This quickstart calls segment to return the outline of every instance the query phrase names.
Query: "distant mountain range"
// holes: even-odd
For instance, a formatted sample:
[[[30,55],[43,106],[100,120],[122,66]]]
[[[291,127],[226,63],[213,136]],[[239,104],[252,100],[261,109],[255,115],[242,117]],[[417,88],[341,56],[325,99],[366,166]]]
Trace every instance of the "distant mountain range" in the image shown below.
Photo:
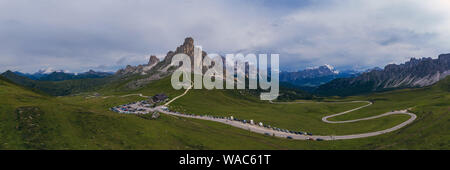
[[[21,86],[26,87],[34,91],[39,93],[43,92],[50,95],[57,96],[61,96],[92,90],[100,87],[111,82],[115,77],[109,76],[101,78],[89,78],[82,79],[80,78],[89,75],[88,77],[90,77],[94,74],[87,72],[82,76],[78,76],[74,79],[59,81],[52,81],[34,80],[24,76],[20,75],[16,72],[8,71],[1,74],[1,76],[16,84]],[[45,79],[50,79],[52,76],[56,80],[67,79],[66,75],[73,75],[68,73],[62,74],[59,72],[54,72],[40,78],[42,79],[48,77]],[[63,77],[56,77],[56,75],[63,75]]]
[[[306,96],[303,92],[292,90],[299,89],[323,96],[337,95],[342,96],[353,95],[393,89],[415,87],[422,87],[431,85],[444,78],[450,74],[450,54],[442,54],[437,59],[427,58],[417,59],[413,58],[408,62],[399,65],[391,64],[382,69],[378,67],[361,72],[352,70],[339,71],[330,65],[326,65],[308,68],[297,72],[280,72],[280,85],[287,89],[289,96],[284,97],[287,99],[293,98],[297,95]],[[78,74],[68,73],[61,70],[45,69],[32,74],[7,71],[1,75],[16,83],[29,88],[35,88],[53,95],[65,95],[90,89],[97,88],[98,86],[109,85],[115,89],[119,88],[128,90],[141,88],[154,81],[159,80],[172,74],[176,67],[171,65],[171,61],[174,55],[181,53],[186,54],[192,58],[194,54],[194,40],[189,37],[185,39],[183,44],[177,47],[175,51],[169,51],[161,62],[156,56],[151,56],[149,62],[146,64],[135,66],[128,66],[113,73],[90,71]],[[202,56],[207,59],[207,53],[203,52]]]
[[[280,75],[280,80],[281,82],[285,82],[298,86],[314,87],[319,85],[324,84],[332,80],[337,78],[341,78],[354,77],[360,74],[360,72],[352,70],[340,71],[335,70],[333,66],[326,64],[322,66],[312,67],[307,69],[295,72],[281,72]]]
[[[401,88],[422,87],[431,85],[435,83],[449,75],[450,75],[450,54],[441,54],[437,59],[427,58],[417,59],[413,58],[409,61],[401,65],[391,64],[387,65],[383,70],[378,69],[374,69],[368,72],[363,73],[357,77],[336,79],[328,83],[322,85],[314,92],[320,95],[336,95],[345,96],[378,91],[382,91]]]
[[[69,73],[62,70],[44,69],[46,70],[39,70],[38,72],[31,74],[27,73],[23,73],[16,71],[15,74],[32,79],[32,80],[49,81],[55,81],[72,80],[76,79],[97,78],[102,78],[113,75],[113,73],[103,72],[98,72],[91,70],[87,72],[77,74],[73,73]]]

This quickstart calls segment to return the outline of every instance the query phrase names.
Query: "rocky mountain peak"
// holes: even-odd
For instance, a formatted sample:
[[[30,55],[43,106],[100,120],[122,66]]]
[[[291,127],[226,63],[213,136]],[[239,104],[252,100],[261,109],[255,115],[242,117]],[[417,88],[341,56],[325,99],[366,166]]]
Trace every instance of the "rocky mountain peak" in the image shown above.
[[[294,72],[281,72],[280,75],[280,81],[284,82],[288,82],[292,84],[303,86],[317,86],[330,81],[336,78],[351,77],[358,73],[349,70],[347,71],[342,73],[336,70],[333,66],[326,64],[321,66],[309,67],[303,70],[298,71]]]
[[[37,72],[34,74],[49,74],[55,72],[66,72],[62,70],[56,70],[50,67],[49,68],[41,69]]]
[[[321,76],[326,75],[338,74],[339,72],[340,71],[335,70],[333,66],[326,64],[325,65],[313,67],[310,67],[302,71],[303,72],[307,74],[310,74],[315,76],[317,75]]]
[[[187,37],[184,42],[183,45],[182,45],[178,47],[177,48],[175,52],[175,54],[182,53],[187,54],[187,55],[192,57],[193,55],[194,57],[194,42],[193,38],[189,37]]]
[[[127,67],[116,72],[116,74],[122,75],[133,74],[140,74],[144,75],[151,71],[152,69],[156,71],[168,74],[167,70],[170,66],[173,57],[177,54],[183,53],[191,57],[191,61],[193,61],[194,51],[194,39],[191,37],[186,37],[182,45],[178,46],[175,51],[169,51],[161,63],[160,61],[156,56],[152,55],[149,60],[148,64],[141,65],[137,66],[125,66]],[[202,57],[206,56],[207,55],[204,51],[202,55]]]
[[[450,74],[450,54],[440,54],[438,59],[426,58],[412,58],[408,61],[402,64],[390,64],[385,66],[384,70],[371,70],[370,72],[366,72],[357,77],[345,79],[336,80],[321,86],[317,90],[318,94],[337,95],[349,95],[389,89],[415,87],[422,87],[431,85],[443,79]]]
[[[127,84],[127,87],[134,89],[142,86],[154,80],[170,75],[175,69],[171,64],[172,59],[175,55],[180,53],[188,55],[192,61],[194,61],[194,39],[191,37],[186,37],[182,45],[178,46],[175,51],[169,51],[161,62],[156,56],[151,56],[149,60],[148,64],[141,65],[135,66],[129,66],[116,72],[116,75],[123,76],[132,75],[134,74],[149,75],[146,77],[138,80],[132,81]],[[203,59],[207,58],[207,53],[202,50],[202,55]],[[194,62],[191,63],[193,69]]]
[[[185,40],[183,44],[185,46],[193,46],[194,45],[194,41],[192,37],[188,37],[186,38],[185,39]]]
[[[149,60],[148,65],[153,65],[161,61],[154,55],[151,55]]]
[[[170,66],[173,56],[174,56],[181,53],[188,55],[190,58],[192,62],[193,60],[194,54],[194,39],[190,37],[186,37],[188,38],[185,38],[184,42],[181,46],[177,47],[175,51],[169,51],[166,55],[163,61],[159,64],[161,68],[166,68],[169,66]],[[202,51],[202,57],[204,58],[208,54],[204,51]],[[193,66],[193,61],[192,63]]]
[[[442,54],[438,56],[438,60],[440,63],[449,65],[450,63],[450,53],[448,54]]]

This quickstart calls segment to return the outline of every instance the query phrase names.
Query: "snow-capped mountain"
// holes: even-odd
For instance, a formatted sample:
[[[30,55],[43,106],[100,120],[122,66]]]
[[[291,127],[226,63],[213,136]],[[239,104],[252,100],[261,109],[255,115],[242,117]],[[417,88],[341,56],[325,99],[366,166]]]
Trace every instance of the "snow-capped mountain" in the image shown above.
[[[382,91],[391,89],[415,87],[422,87],[431,85],[443,79],[450,74],[450,54],[440,54],[437,59],[425,58],[418,59],[412,58],[403,64],[390,64],[385,66],[384,69],[379,68],[375,68],[363,73],[356,77],[343,79],[334,80],[326,84],[322,85],[317,89],[317,93],[323,95],[340,95],[344,96],[377,91]]]
[[[24,73],[16,71],[15,74],[29,78],[33,80],[50,81],[55,81],[70,80],[75,79],[94,78],[100,78],[108,76],[113,74],[114,73],[102,72],[98,72],[91,70],[87,72],[81,73],[71,73],[66,70],[56,70],[52,68],[48,68],[44,69],[41,69],[36,72],[32,74],[28,73]]]
[[[70,71],[64,70],[56,70],[50,67],[49,68],[41,69],[39,71],[33,74],[50,74],[54,72],[62,72],[67,73]]]
[[[330,73],[339,74],[339,71],[337,70],[332,66],[328,64],[325,64],[322,66],[309,67],[302,71],[305,71],[318,72],[319,76],[321,75],[319,74],[326,74]]]
[[[328,82],[332,80],[337,78],[350,77],[357,75],[357,72],[352,70],[346,71],[341,72],[337,70],[332,66],[328,64],[321,66],[309,67],[304,70],[299,71],[295,72],[281,72],[280,75],[280,81],[283,82],[287,82],[295,85],[304,86],[317,86]]]

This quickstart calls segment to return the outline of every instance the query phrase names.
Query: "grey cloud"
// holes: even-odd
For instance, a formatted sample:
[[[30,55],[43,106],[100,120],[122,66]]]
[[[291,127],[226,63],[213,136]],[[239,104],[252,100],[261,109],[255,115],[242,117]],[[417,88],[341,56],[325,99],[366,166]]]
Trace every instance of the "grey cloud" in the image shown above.
[[[163,54],[181,44],[185,37],[192,36],[198,45],[210,53],[251,52],[271,52],[280,54],[282,68],[295,70],[315,65],[330,64],[341,68],[382,66],[388,63],[404,61],[407,57],[436,56],[440,53],[450,52],[450,13],[445,7],[450,2],[435,0],[426,1],[416,0],[407,1],[373,0],[364,1],[350,0],[334,0],[324,1],[310,0],[301,2],[288,0],[278,1],[124,1],[117,0],[77,1],[65,1],[53,0],[31,1],[20,0],[14,1],[0,0],[0,71],[11,69],[32,72],[44,67],[50,67],[78,72],[93,68],[108,70],[118,69],[128,64],[134,65],[146,63],[150,54]]]

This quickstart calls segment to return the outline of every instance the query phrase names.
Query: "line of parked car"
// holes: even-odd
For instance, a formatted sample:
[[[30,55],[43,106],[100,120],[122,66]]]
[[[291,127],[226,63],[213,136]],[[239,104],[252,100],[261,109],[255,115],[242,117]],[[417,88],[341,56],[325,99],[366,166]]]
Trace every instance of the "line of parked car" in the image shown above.
[[[303,135],[312,136],[313,134],[309,132],[295,131],[284,129],[279,128],[270,126],[271,125],[266,125],[261,122],[260,121],[257,125],[261,127],[267,128],[270,129],[281,132],[289,133],[297,135]],[[241,120],[237,118],[235,118],[231,116],[232,117],[226,117],[226,119],[233,121],[239,121],[245,124],[248,123],[253,124],[251,125],[255,125],[257,124],[253,123],[253,120],[249,121],[245,120]],[[323,141],[325,139],[319,138],[315,138],[317,139],[311,138],[306,138],[309,140]],[[293,137],[291,136],[287,136],[287,139],[293,139]],[[266,133],[264,134],[270,136],[270,133]]]
[[[197,115],[189,113],[183,113],[175,111],[171,111],[166,107],[161,108],[166,111],[172,112],[172,113],[185,115],[193,117],[199,116],[200,117],[206,117],[216,119],[225,119],[231,121],[237,121],[242,123],[245,124],[249,123],[250,124],[255,125],[269,129],[276,131],[288,133],[298,135],[303,135],[312,136],[313,134],[309,132],[295,131],[273,127],[271,125],[267,125],[260,122],[256,124],[253,120],[247,121],[249,120],[239,119],[232,116],[228,117],[220,116],[206,115]],[[141,109],[141,108],[137,109],[130,106],[131,105],[138,105],[144,107],[151,107],[150,104],[146,103],[146,101],[141,101],[139,102],[135,102],[128,104],[117,106],[110,109],[114,111],[122,113],[135,113],[138,111],[145,111],[145,109]],[[323,139],[319,138],[314,139],[312,138],[306,138],[309,140],[323,141]],[[291,136],[287,136],[287,139],[293,139],[293,137]],[[270,133],[265,133],[265,135],[269,135],[270,137]]]
[[[324,139],[320,138],[316,138],[316,139],[309,137],[305,139],[307,140],[311,140],[320,141],[324,141]],[[289,139],[293,139],[293,137],[292,136],[288,136],[285,138]]]

